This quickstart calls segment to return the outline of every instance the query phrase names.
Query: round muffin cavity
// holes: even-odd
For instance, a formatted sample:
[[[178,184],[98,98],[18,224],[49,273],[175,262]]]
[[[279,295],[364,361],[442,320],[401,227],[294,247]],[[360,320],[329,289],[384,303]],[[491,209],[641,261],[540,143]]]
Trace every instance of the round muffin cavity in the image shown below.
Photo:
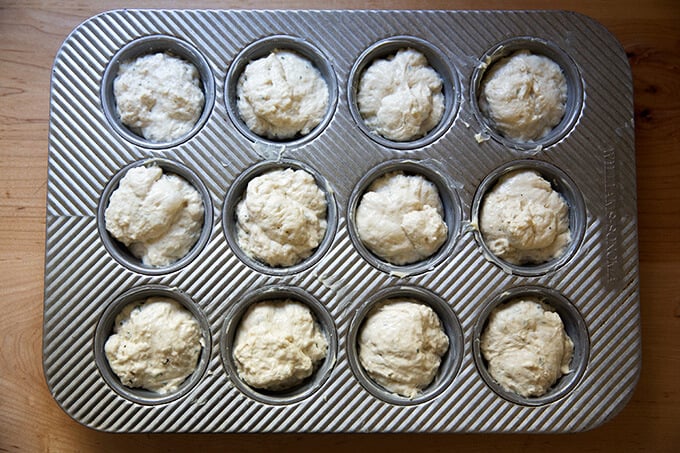
[[[357,92],[357,101],[360,113],[367,126],[376,133],[390,140],[401,142],[420,138],[436,127],[442,118],[445,108],[442,79],[436,71],[429,66],[427,59],[422,53],[410,48],[405,48],[384,59],[377,59],[362,73]]]
[[[235,337],[233,347],[233,356],[239,376],[249,385],[255,388],[276,391],[289,389],[299,384],[312,375],[327,355],[328,341],[309,308],[302,303],[289,299],[260,301],[251,305],[241,319]]]
[[[204,216],[204,208],[201,194],[190,184],[180,176],[173,174],[165,174],[159,165],[131,167],[120,181],[117,189],[111,193],[108,205],[104,213],[106,230],[115,238],[126,246],[134,256],[142,260],[145,265],[157,267],[166,266],[184,257],[198,240],[203,226]]]
[[[521,50],[494,63],[486,73],[481,83],[478,101],[481,111],[505,137],[522,142],[539,140],[549,134],[560,122],[565,113],[568,97],[568,87],[566,78],[560,66],[548,57],[531,53],[527,50]]]
[[[151,142],[169,142],[188,134],[198,121],[203,111],[205,98],[198,70],[193,64],[171,54],[161,52],[141,56],[121,63],[113,85],[116,107],[121,123]]]
[[[369,311],[359,331],[357,342],[358,356],[361,365],[375,382],[391,392],[409,398],[414,398],[430,385],[438,372],[441,361],[449,346],[449,340],[436,313],[428,306],[413,299],[405,298],[394,298],[380,303]]]
[[[326,82],[321,73],[308,59],[293,51],[284,49],[275,49],[268,56],[254,60],[247,64],[237,83],[236,92],[239,115],[251,131],[266,138],[284,140],[306,135],[322,121],[328,108],[329,100],[329,90]]]
[[[560,316],[549,306],[536,297],[525,296],[511,300],[493,309],[489,316],[486,326],[481,336],[481,351],[486,362],[488,371],[492,378],[508,392],[513,392],[525,398],[542,396],[555,384],[560,377],[571,372],[570,365],[574,351],[574,344],[566,332]]]
[[[132,388],[142,388],[163,395],[176,391],[180,386],[196,369],[204,342],[199,323],[189,311],[176,301],[166,297],[155,296],[129,304],[116,316],[112,334],[107,340],[104,346],[105,354],[111,369],[123,385]]]
[[[401,265],[417,262],[427,258],[435,253],[447,239],[448,229],[444,219],[444,211],[436,186],[421,175],[406,174],[401,171],[394,171],[381,176],[371,184],[359,203],[356,212],[356,227],[360,239],[369,250],[382,259],[392,264]]]
[[[327,226],[326,214],[327,210],[326,196],[318,186],[313,176],[305,170],[300,169],[285,168],[270,171],[254,178],[249,182],[242,200],[236,205],[237,229],[237,240],[240,248],[249,256],[270,266],[288,267],[296,264],[310,256],[323,240]]]
[[[479,228],[485,243],[491,252],[499,258],[512,264],[539,264],[557,258],[563,254],[571,240],[569,217],[569,206],[561,195],[553,189],[550,183],[535,170],[525,169],[511,172],[500,177],[495,186],[483,197],[479,217]]]

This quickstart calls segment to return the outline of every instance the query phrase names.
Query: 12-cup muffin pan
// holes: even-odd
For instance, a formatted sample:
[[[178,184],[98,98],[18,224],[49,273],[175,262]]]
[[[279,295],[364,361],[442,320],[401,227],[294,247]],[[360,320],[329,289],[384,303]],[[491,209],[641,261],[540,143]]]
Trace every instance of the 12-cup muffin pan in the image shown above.
[[[51,83],[43,347],[44,376],[56,401],[72,418],[94,429],[119,432],[571,432],[594,428],[618,413],[631,396],[640,372],[639,292],[633,110],[631,73],[622,47],[600,24],[579,14],[557,11],[340,11],[122,10],[99,14],[77,27],[62,45],[55,59]],[[188,180],[201,194],[205,209],[203,231],[188,256],[165,268],[147,267],[108,234],[103,224],[108,198],[127,169],[140,165],[157,165]],[[126,303],[161,294],[179,301],[198,319],[205,344],[195,372],[174,392],[164,396],[123,386],[108,366],[103,349],[116,315]],[[250,258],[235,241],[235,208],[250,178],[275,168],[307,169],[327,196],[329,227],[318,249],[306,260],[289,268],[271,268]],[[479,344],[487,316],[496,305],[521,296],[538,297],[559,313],[575,346],[571,369],[541,398],[523,398],[505,391],[488,374]],[[523,168],[537,170],[566,199],[570,210],[571,244],[561,257],[545,264],[521,266],[504,263],[489,252],[476,226],[482,197],[504,173]],[[328,355],[313,375],[299,386],[279,393],[253,389],[238,377],[230,352],[240,317],[253,302],[288,297],[308,305],[329,341]],[[373,305],[394,297],[407,297],[429,305],[439,317],[451,344],[432,384],[412,400],[391,393],[372,381],[357,360],[356,340],[363,318]],[[392,170],[422,175],[438,186],[449,236],[436,254],[421,262],[397,267],[372,254],[358,239],[353,217],[360,197],[374,179]],[[262,138],[248,130],[237,112],[235,84],[246,63],[275,49],[290,49],[310,59],[325,78],[330,92],[327,114],[310,134],[283,142]],[[151,143],[118,121],[112,87],[120,62],[152,52],[169,52],[197,65],[206,101],[200,120],[186,136],[169,143]],[[569,88],[567,111],[560,124],[542,140],[516,144],[497,133],[480,111],[476,99],[484,73],[495,61],[521,48],[549,57],[561,65]],[[374,59],[387,57],[402,48],[419,49],[442,77],[446,111],[437,128],[411,142],[394,142],[373,134],[363,123],[355,101],[360,74]]]

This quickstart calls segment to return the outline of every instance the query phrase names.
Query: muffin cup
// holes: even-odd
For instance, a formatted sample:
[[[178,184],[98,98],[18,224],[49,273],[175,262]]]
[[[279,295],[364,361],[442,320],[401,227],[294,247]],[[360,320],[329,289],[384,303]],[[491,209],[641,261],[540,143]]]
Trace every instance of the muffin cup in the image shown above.
[[[572,303],[557,291],[547,288],[535,286],[525,286],[510,289],[498,295],[484,306],[473,328],[473,358],[479,373],[487,385],[497,394],[508,401],[525,406],[539,406],[548,404],[567,397],[579,383],[588,365],[590,349],[589,336],[585,322],[580,313]],[[557,381],[544,395],[537,397],[524,397],[511,391],[506,390],[489,374],[486,361],[483,357],[481,350],[481,336],[487,325],[489,316],[493,309],[500,305],[522,297],[530,297],[539,299],[554,309],[563,322],[565,331],[572,341],[574,345],[573,355],[570,366],[571,372],[560,377]]]
[[[385,147],[400,150],[406,150],[422,148],[434,142],[448,130],[457,112],[460,100],[460,86],[458,74],[445,54],[433,45],[422,39],[410,36],[394,36],[377,42],[362,52],[355,62],[349,74],[347,90],[348,104],[351,115],[358,126],[368,137]],[[359,110],[357,99],[359,84],[365,70],[377,59],[384,59],[395,54],[400,50],[408,48],[413,49],[421,53],[427,58],[429,66],[435,70],[441,78],[443,83],[442,90],[444,97],[445,109],[439,124],[429,131],[422,137],[407,141],[396,141],[385,138],[367,126]]]
[[[464,353],[463,334],[460,324],[454,312],[447,302],[435,294],[421,287],[409,286],[384,287],[373,295],[357,309],[349,327],[346,344],[348,361],[355,376],[361,385],[374,396],[388,403],[396,405],[416,405],[433,399],[446,390],[451,384],[461,365]],[[410,398],[393,393],[374,381],[359,361],[358,344],[358,338],[365,319],[369,312],[378,304],[397,298],[406,298],[414,300],[428,306],[437,314],[443,329],[449,340],[449,347],[441,359],[441,364],[433,381],[416,397]]]
[[[213,217],[213,206],[210,193],[204,183],[194,172],[184,165],[178,162],[162,158],[149,158],[131,163],[117,172],[105,187],[100,198],[97,211],[97,224],[100,237],[106,249],[112,257],[122,265],[135,272],[147,275],[161,275],[174,272],[186,266],[198,256],[209,240],[212,231]],[[165,173],[174,174],[183,178],[200,193],[204,209],[204,219],[200,236],[185,256],[167,266],[157,267],[145,265],[141,260],[133,255],[125,245],[114,238],[106,229],[105,212],[113,192],[118,188],[120,181],[125,175],[129,169],[140,166],[154,166],[159,166]]]
[[[291,404],[302,400],[317,392],[328,378],[336,362],[338,346],[337,333],[333,318],[324,306],[315,298],[305,291],[296,287],[278,285],[259,288],[247,294],[235,303],[227,312],[221,333],[220,349],[224,367],[233,384],[246,396],[262,403],[273,405],[282,405]],[[288,299],[304,304],[312,313],[320,329],[327,339],[328,347],[326,356],[312,375],[299,384],[289,389],[274,391],[252,387],[239,376],[238,369],[233,356],[234,341],[243,316],[253,304],[273,300],[287,300]]]
[[[102,79],[100,96],[104,115],[115,132],[128,141],[138,146],[157,150],[177,146],[194,136],[203,126],[207,121],[212,111],[215,99],[215,83],[213,73],[207,60],[196,48],[186,42],[171,36],[161,35],[150,35],[133,40],[119,50],[110,61],[105,70]],[[132,60],[142,56],[161,52],[165,52],[182,59],[194,65],[199,72],[201,85],[204,95],[204,105],[202,113],[190,131],[181,137],[167,142],[154,142],[145,138],[122,123],[116,108],[116,100],[114,94],[113,85],[118,73],[121,63]]]
[[[474,231],[475,237],[483,253],[488,260],[496,264],[507,273],[524,276],[539,276],[556,270],[569,261],[579,248],[586,230],[586,212],[585,203],[580,191],[572,179],[561,170],[553,165],[539,160],[526,159],[509,162],[493,171],[484,179],[478,187],[473,199],[471,214],[472,223],[477,226]],[[544,263],[519,265],[510,263],[493,254],[485,242],[479,226],[479,217],[482,204],[487,193],[492,190],[502,176],[517,170],[532,170],[536,171],[551,184],[552,188],[562,196],[569,208],[569,227],[571,234],[571,241],[560,256]]]
[[[496,141],[511,149],[531,153],[541,150],[558,142],[571,132],[581,114],[584,97],[583,81],[579,70],[575,62],[566,53],[553,43],[534,37],[515,37],[499,43],[487,51],[479,60],[483,63],[477,66],[473,72],[470,87],[470,100],[473,112],[482,127],[483,131]],[[548,57],[560,66],[565,77],[567,85],[567,100],[564,114],[560,122],[543,138],[524,142],[506,137],[497,129],[493,123],[481,110],[478,102],[481,91],[481,86],[487,71],[498,61],[520,50],[527,50],[534,54]]]
[[[261,273],[278,276],[291,275],[303,271],[318,262],[331,246],[337,227],[337,210],[334,193],[327,180],[314,169],[303,162],[285,159],[274,161],[263,161],[254,165],[239,176],[229,188],[223,205],[222,222],[223,229],[227,242],[234,253],[240,260],[253,269]],[[238,240],[236,209],[237,205],[243,198],[249,182],[256,177],[275,170],[288,169],[303,170],[312,175],[317,185],[326,197],[326,217],[327,225],[325,234],[320,243],[310,256],[291,266],[283,267],[270,266],[248,255],[240,246]]]
[[[110,299],[96,327],[94,338],[94,354],[95,362],[105,382],[117,393],[123,397],[135,403],[146,405],[157,405],[170,402],[188,394],[203,377],[211,355],[211,341],[210,328],[206,317],[201,310],[188,295],[178,289],[159,285],[151,284],[130,289]],[[177,302],[190,312],[199,323],[203,342],[203,347],[195,370],[179,387],[176,391],[163,395],[156,392],[140,388],[133,388],[123,385],[117,375],[112,371],[105,353],[104,347],[107,340],[112,334],[116,316],[129,304],[142,301],[155,296],[168,298]]]
[[[453,188],[456,184],[446,175],[424,162],[404,159],[385,161],[378,165],[360,179],[352,191],[349,199],[347,211],[348,219],[347,225],[350,238],[359,254],[374,267],[384,272],[399,276],[417,275],[432,269],[450,256],[459,235],[461,220],[461,201]],[[435,185],[438,190],[444,213],[444,220],[448,229],[447,240],[435,253],[426,259],[414,263],[403,265],[396,265],[384,260],[376,255],[365,246],[360,238],[356,223],[356,211],[364,194],[375,180],[388,173],[402,170],[404,174],[421,176]]]
[[[307,143],[319,135],[331,121],[337,104],[338,94],[338,84],[334,68],[331,62],[321,50],[302,38],[285,35],[273,35],[254,42],[241,51],[230,65],[226,76],[225,87],[225,104],[228,115],[232,122],[241,133],[252,142],[280,146],[293,147]],[[276,140],[256,134],[248,127],[241,117],[237,103],[237,90],[238,80],[248,64],[252,61],[267,57],[273,50],[290,50],[309,60],[312,64],[321,74],[327,85],[329,96],[327,110],[321,122],[311,130],[308,134],[287,139]]]

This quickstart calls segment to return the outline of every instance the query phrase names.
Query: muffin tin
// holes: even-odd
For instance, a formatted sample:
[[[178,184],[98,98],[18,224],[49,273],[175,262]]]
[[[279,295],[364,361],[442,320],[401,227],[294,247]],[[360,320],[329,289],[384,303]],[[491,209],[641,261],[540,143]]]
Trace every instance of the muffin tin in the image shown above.
[[[102,13],[77,26],[55,56],[51,87],[43,345],[43,363],[47,383],[57,403],[74,419],[94,429],[119,432],[567,432],[590,429],[615,416],[631,396],[640,372],[639,292],[632,81],[624,50],[603,27],[585,16],[558,11],[304,11],[124,10]],[[103,212],[125,169],[137,165],[158,165],[189,180],[202,194],[206,210],[201,238],[185,258],[166,268],[150,268],[139,263],[103,229]],[[250,261],[233,242],[233,209],[251,176],[276,167],[304,168],[311,172],[327,196],[329,228],[323,242],[309,259],[288,269],[270,268]],[[153,295],[167,295],[181,302],[200,320],[205,346],[196,371],[177,392],[163,397],[121,385],[108,367],[102,348],[116,314],[127,302]],[[540,297],[560,314],[575,345],[572,374],[564,375],[544,397],[523,399],[503,391],[489,376],[479,350],[479,338],[488,314],[496,305],[522,293]],[[573,242],[563,257],[540,266],[512,266],[496,259],[486,249],[476,228],[480,199],[502,173],[521,167],[536,168],[569,203]],[[310,379],[286,392],[258,392],[237,378],[229,352],[238,320],[252,302],[288,296],[309,305],[329,340],[329,356]],[[356,334],[371,305],[395,296],[409,296],[431,306],[439,316],[451,344],[432,386],[411,400],[387,392],[371,380],[356,361]],[[353,222],[357,200],[375,177],[392,170],[422,174],[438,186],[450,235],[437,255],[409,266],[392,266],[377,259],[358,242]],[[262,138],[248,131],[235,110],[235,83],[246,62],[277,48],[290,48],[309,58],[320,69],[330,88],[328,114],[309,135],[282,142]],[[170,143],[150,143],[119,123],[111,86],[120,61],[154,51],[168,51],[198,66],[207,100],[200,120],[187,136]],[[570,89],[566,116],[551,135],[527,145],[510,142],[494,132],[477,107],[476,94],[485,69],[497,59],[521,47],[547,55],[563,66]],[[446,110],[440,125],[420,139],[405,143],[386,141],[366,129],[354,103],[358,78],[370,60],[392,54],[403,46],[422,51],[444,80]]]

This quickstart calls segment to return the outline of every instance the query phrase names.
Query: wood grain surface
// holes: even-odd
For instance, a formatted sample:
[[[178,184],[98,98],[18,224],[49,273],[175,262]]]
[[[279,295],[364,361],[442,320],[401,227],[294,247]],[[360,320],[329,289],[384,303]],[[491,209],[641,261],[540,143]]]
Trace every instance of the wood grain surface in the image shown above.
[[[680,451],[680,189],[680,1],[620,1],[586,0],[541,2],[537,1],[336,1],[158,1],[116,2],[0,0],[0,452],[232,451],[423,451],[427,452],[454,451]],[[296,435],[163,434],[137,435],[100,433],[77,424],[55,404],[46,385],[42,368],[42,331],[44,252],[50,70],[59,46],[75,26],[98,12],[123,7],[161,8],[408,9],[568,9],[588,15],[603,23],[625,47],[634,76],[643,361],[641,377],[631,401],[612,421],[585,433],[557,435],[479,435],[475,434],[403,435],[370,434]]]

